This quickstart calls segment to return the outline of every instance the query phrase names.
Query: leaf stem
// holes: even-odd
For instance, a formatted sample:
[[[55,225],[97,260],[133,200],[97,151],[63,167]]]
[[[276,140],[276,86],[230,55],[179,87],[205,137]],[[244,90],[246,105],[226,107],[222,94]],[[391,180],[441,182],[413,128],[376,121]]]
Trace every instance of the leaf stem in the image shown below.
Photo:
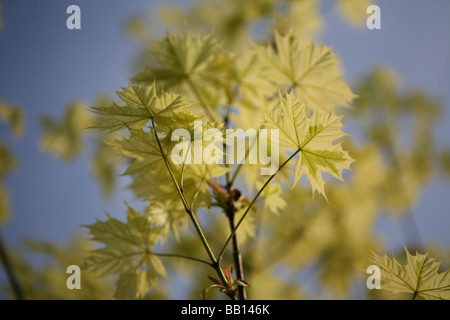
[[[260,189],[253,199],[236,225],[227,239],[218,257],[219,262],[220,262],[222,258],[227,247],[233,238],[236,232],[249,212],[252,207],[256,201],[262,193],[266,187],[273,179],[282,168],[301,151],[300,147],[296,152],[291,155],[278,169],[274,174],[269,177],[269,178]]]
[[[211,267],[214,268],[213,264],[205,260],[200,259],[183,255],[177,254],[169,254],[163,253],[149,252],[149,254],[154,255],[160,257],[169,257],[180,258],[193,261],[199,262],[205,264],[206,264]]]
[[[236,209],[234,205],[234,200],[230,196],[234,182],[241,167],[238,167],[232,177],[229,171],[227,171],[226,176],[226,188],[229,198],[227,208],[224,210],[229,222],[230,227],[230,231],[233,231],[235,227],[235,215]],[[237,279],[244,280],[244,271],[239,243],[236,232],[233,236],[233,256]],[[241,300],[245,300],[247,299],[245,287],[243,286],[238,286],[238,298]],[[231,105],[231,101],[224,117],[225,128],[228,128],[230,117]],[[226,167],[229,167],[228,163],[224,160]],[[245,157],[246,159],[248,155],[248,151],[247,150]],[[224,148],[227,146],[224,142]],[[224,154],[224,158],[226,157]]]
[[[218,261],[215,256],[195,216],[193,210],[189,205],[184,193],[184,190],[181,190],[176,179],[172,170],[169,162],[163,150],[157,133],[154,129],[154,123],[155,122],[151,121],[152,126],[152,130],[155,136],[159,148],[165,164],[168,170],[172,180],[176,188],[185,209],[189,216],[191,220],[210,259],[212,264],[218,275],[221,281],[225,284],[227,281]],[[231,295],[230,298],[234,298]]]

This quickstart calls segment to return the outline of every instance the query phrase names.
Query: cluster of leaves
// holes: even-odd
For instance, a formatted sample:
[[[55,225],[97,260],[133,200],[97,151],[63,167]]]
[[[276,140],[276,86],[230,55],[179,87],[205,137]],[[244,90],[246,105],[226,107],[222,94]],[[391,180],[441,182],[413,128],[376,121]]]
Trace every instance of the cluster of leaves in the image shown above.
[[[52,263],[39,271],[19,256],[14,256],[14,265],[28,298],[89,299],[114,297],[119,299],[164,298],[165,287],[155,292],[159,277],[176,274],[190,281],[188,296],[196,300],[205,288],[215,287],[236,296],[235,286],[251,284],[251,299],[347,298],[356,280],[364,288],[367,275],[360,271],[366,269],[371,250],[379,251],[382,244],[374,231],[376,221],[383,212],[408,215],[424,187],[442,170],[450,173],[450,153],[435,146],[432,128],[438,119],[442,108],[439,102],[420,91],[402,92],[394,75],[387,69],[375,69],[354,86],[358,99],[343,81],[339,60],[331,48],[313,43],[313,39],[325,25],[319,11],[328,9],[330,2],[315,0],[289,1],[260,0],[249,2],[199,0],[193,8],[181,11],[174,7],[157,14],[165,19],[164,24],[205,33],[213,28],[215,35],[195,36],[188,32],[169,34],[161,41],[155,41],[146,22],[134,19],[128,27],[145,49],[137,63],[140,71],[128,86],[117,92],[119,103],[101,97],[92,109],[96,115],[95,120],[81,102],[69,106],[62,122],[44,116],[41,146],[45,151],[65,161],[81,156],[87,136],[92,138],[95,151],[91,167],[105,195],[112,195],[116,173],[123,158],[129,159],[125,173],[132,181],[130,187],[138,198],[146,202],[141,213],[127,205],[126,222],[110,217],[87,227],[94,240],[104,245],[94,251],[84,243],[61,249],[49,244],[28,243],[33,252],[46,255]],[[280,131],[280,164],[291,159],[274,178],[260,175],[261,164],[239,166],[174,164],[169,153],[178,144],[169,138],[175,129],[184,128],[194,137],[196,121],[201,121],[203,139],[211,141],[204,131],[214,128],[224,133],[227,128],[274,128]],[[404,298],[448,299],[449,272],[438,273],[439,266],[428,254],[412,256],[407,252],[406,266],[402,266],[394,259],[373,255],[373,262],[382,268],[382,289],[409,294]],[[212,253],[222,252],[224,239],[230,239],[230,229],[224,228],[223,211],[229,219],[231,207],[233,222],[241,222],[238,232],[240,245],[245,245],[243,261],[247,281],[241,283],[238,272],[234,279],[228,266],[214,276],[213,285],[206,275],[212,270],[209,261],[197,258],[205,255],[205,245],[188,226],[190,221],[197,227],[206,226],[202,231]],[[355,26],[363,24],[369,0],[337,0],[335,6],[346,21]],[[89,272],[83,272],[83,291],[71,292],[63,285],[67,275],[60,272],[71,264],[80,265],[86,249],[91,250],[84,263]],[[345,108],[345,120],[363,132],[362,145],[346,141],[341,145],[343,134],[339,105]],[[0,116],[20,134],[19,116],[8,107],[2,107]],[[323,171],[342,181],[342,173],[352,162],[349,152],[357,161],[352,167],[352,175],[345,184],[322,178]],[[1,155],[1,172],[11,170],[13,162],[7,147]],[[218,149],[202,144],[202,153],[220,155]],[[267,45],[254,44],[249,38],[258,40],[262,36],[271,38]],[[179,258],[176,264],[163,263],[165,257]],[[297,182],[305,174],[311,187]],[[222,265],[233,263],[231,258],[224,254]],[[318,286],[320,293],[310,294],[309,286]],[[311,199],[311,189],[324,196]],[[195,149],[192,139],[181,145]],[[106,282],[97,280],[99,276],[110,276]],[[409,135],[404,134],[405,123],[410,130]],[[110,280],[117,280],[114,291]],[[208,298],[217,294],[209,289]],[[88,126],[102,130],[86,130]],[[260,30],[270,30],[265,36]]]
[[[218,1],[197,0],[191,7],[185,8],[168,5],[163,6],[151,20],[147,21],[134,17],[128,24],[128,29],[131,35],[139,41],[149,42],[153,35],[147,31],[158,29],[160,22],[164,25],[182,29],[188,27],[193,32],[205,33],[213,29],[218,37],[224,41],[226,46],[234,49],[248,46],[249,39],[265,39],[271,36],[272,31],[276,31],[283,35],[287,34],[291,30],[302,39],[311,40],[325,28],[325,22],[321,14],[329,10],[336,10],[341,18],[356,29],[365,25],[367,7],[373,3],[369,0],[338,0],[334,2],[319,0],[260,0],[249,2],[237,2],[232,0]]]
[[[310,42],[304,44],[292,33],[282,36],[276,32],[275,45],[255,46],[252,50],[236,53],[225,51],[212,35],[195,37],[190,35],[168,34],[154,53],[154,63],[134,78],[135,83],[117,92],[124,105],[113,104],[92,108],[97,117],[96,128],[110,132],[125,131],[125,135],[110,142],[120,155],[132,160],[125,173],[133,178],[131,189],[148,203],[144,216],[154,239],[169,240],[172,234],[177,238],[178,234],[197,213],[199,208],[206,210],[216,203],[226,209],[222,202],[227,198],[226,189],[232,194],[231,173],[238,175],[241,166],[222,166],[207,159],[223,156],[217,147],[211,148],[208,128],[220,130],[225,137],[225,130],[233,125],[230,114],[246,123],[245,128],[279,129],[279,141],[270,141],[279,144],[280,151],[289,155],[279,170],[297,155],[297,160],[294,169],[294,184],[305,174],[313,190],[325,195],[323,172],[342,180],[342,173],[354,161],[336,140],[343,137],[341,118],[333,113],[337,105],[347,106],[354,96],[348,86],[343,82],[338,60],[330,48]],[[88,263],[87,267],[93,271],[106,268],[113,274],[122,270],[124,258],[131,259],[129,251],[107,249],[126,241],[136,243],[129,238],[134,232],[122,232],[110,238],[103,237],[97,228],[90,226],[94,240],[104,243],[112,266],[107,268],[102,259],[94,259],[97,263]],[[171,153],[175,145],[171,138],[175,129],[184,129],[191,133],[186,150],[200,151],[207,157],[201,165],[186,161],[180,164],[173,161]],[[275,175],[269,177],[260,176],[256,179],[262,184],[253,202],[241,204],[244,211],[237,226],[243,221],[255,201]],[[262,194],[268,198],[278,196],[282,189],[278,185]],[[132,272],[142,268],[155,269],[148,261],[139,261]],[[259,165],[246,168],[244,172],[254,170],[253,177],[258,176]],[[252,66],[240,70],[243,59]],[[247,187],[250,193],[256,188],[253,180]],[[259,113],[260,117],[247,117],[248,112]],[[200,137],[195,129],[196,123],[201,123]],[[213,253],[208,250],[212,264],[216,263]],[[204,141],[199,147],[194,140],[200,138]],[[149,250],[146,257],[153,257]],[[233,213],[237,210],[233,202]],[[129,222],[122,228],[129,228]]]
[[[355,102],[356,108],[346,116],[357,119],[367,131],[363,149],[356,144],[346,146],[358,160],[353,169],[354,173],[347,184],[329,184],[327,196],[332,206],[323,201],[312,201],[301,184],[291,191],[285,190],[281,197],[279,184],[269,185],[262,195],[268,199],[257,202],[258,210],[247,217],[248,221],[242,227],[240,240],[245,241],[247,257],[244,261],[248,276],[246,280],[252,284],[252,298],[268,298],[275,297],[289,299],[312,298],[307,292],[298,290],[305,286],[298,283],[296,275],[316,264],[320,266],[315,276],[324,287],[330,288],[331,292],[326,291],[322,297],[347,297],[358,274],[367,267],[368,253],[381,245],[373,231],[375,221],[391,202],[393,196],[402,197],[400,192],[388,192],[392,182],[389,178],[392,168],[391,155],[384,146],[399,138],[396,134],[391,134],[383,139],[370,132],[382,124],[382,119],[395,118],[400,122],[404,114],[417,119],[422,116],[423,106],[434,106],[435,114],[439,114],[440,105],[425,94],[401,93],[390,70],[376,69],[356,85],[360,97]],[[200,292],[210,284],[204,274],[209,270],[187,263],[168,264],[168,273],[181,271],[192,279],[191,298],[198,298]],[[172,252],[182,252],[191,256],[202,255],[202,248],[194,234],[184,233],[183,241],[166,243]],[[156,214],[152,221],[160,227],[169,219],[174,217],[170,206],[160,205],[150,209]],[[262,183],[255,183],[255,178],[261,178],[249,164],[242,169],[242,182],[253,188],[260,188]],[[207,237],[226,237],[227,233],[219,219],[208,227]],[[395,150],[395,156],[407,159],[421,158],[421,153],[404,148]],[[283,262],[291,271],[292,276],[280,279],[276,267],[278,262]],[[426,136],[433,142],[431,129],[437,117],[427,117]],[[415,179],[423,177],[424,171],[422,166],[414,166],[410,172]],[[432,149],[428,161],[436,161],[441,151]],[[187,219],[182,206],[178,206],[179,217],[185,220],[182,229],[186,226]],[[233,122],[248,122],[255,117],[240,118],[232,115]],[[433,164],[428,172],[431,178],[438,168]],[[275,227],[280,224],[280,215],[272,214],[282,210],[283,226]],[[143,164],[143,157],[133,157],[134,162]],[[288,177],[280,171],[280,182],[285,182]],[[409,107],[414,100],[419,101],[416,108]],[[142,297],[142,293],[131,292],[130,298],[134,295]],[[173,228],[173,233],[177,235],[181,228]],[[258,227],[258,237],[247,237],[254,234]],[[163,194],[159,193],[153,198],[160,199]],[[426,185],[424,179],[418,192]],[[169,234],[167,228],[163,233],[166,238]],[[381,122],[367,124],[376,119]],[[420,147],[411,144],[413,150]],[[391,212],[397,212],[393,205]],[[150,196],[143,191],[142,196]],[[179,198],[173,197],[175,204]],[[247,111],[241,107],[240,112]],[[172,222],[166,225],[177,225]]]
[[[225,129],[232,124],[243,129],[268,127],[280,129],[282,149],[299,154],[294,171],[295,181],[305,173],[313,189],[325,195],[321,173],[325,172],[340,179],[342,170],[352,163],[347,153],[333,141],[341,136],[341,117],[334,114],[337,105],[347,107],[355,96],[341,80],[342,73],[336,56],[330,48],[309,41],[323,23],[317,18],[319,1],[286,2],[287,14],[281,14],[270,1],[261,1],[246,9],[223,3],[224,10],[205,10],[220,4],[198,3],[199,7],[181,16],[170,10],[173,22],[188,21],[189,27],[197,23],[201,32],[212,26],[223,42],[219,45],[212,36],[194,38],[188,34],[169,34],[165,40],[156,43],[150,38],[141,38],[151,50],[141,55],[148,66],[133,79],[135,83],[150,86],[155,84],[158,94],[165,87],[194,103],[188,107],[196,115],[203,113],[209,122],[224,119]],[[348,145],[361,163],[356,165],[355,175],[348,185],[330,184],[326,195],[333,204],[330,208],[325,201],[311,201],[302,185],[290,191],[281,188],[291,179],[287,169],[279,172],[277,182],[273,181],[261,193],[262,199],[255,202],[258,210],[249,215],[239,231],[241,243],[245,240],[247,258],[244,265],[249,274],[253,297],[269,298],[273,296],[291,298],[306,297],[304,292],[300,294],[293,278],[281,279],[274,275],[274,261],[288,261],[294,276],[305,268],[316,263],[321,265],[318,276],[321,283],[332,289],[333,296],[346,297],[359,270],[366,267],[368,252],[381,244],[373,232],[376,219],[387,207],[393,212],[406,212],[405,205],[399,207],[396,203],[402,202],[412,206],[411,199],[417,198],[435,167],[427,165],[428,171],[422,166],[440,154],[439,150],[429,150],[426,162],[421,161],[420,146],[414,147],[414,151],[396,148],[396,156],[401,158],[400,163],[417,163],[408,170],[409,179],[421,179],[412,184],[405,182],[407,186],[415,186],[415,193],[405,198],[399,190],[408,190],[401,185],[392,193],[392,163],[382,141],[369,134],[365,138],[366,148]],[[408,113],[419,120],[425,109],[421,106],[433,106],[433,110],[439,110],[440,105],[425,94],[414,92],[402,94],[386,70],[376,70],[355,87],[360,97],[347,117],[362,123],[362,130],[381,128],[383,120],[368,127],[362,118],[381,119],[369,113],[383,113],[386,119],[391,117],[392,110],[397,109],[397,119],[402,122]],[[175,188],[164,185],[165,192],[142,180],[131,185],[137,195],[147,199],[149,219],[159,226],[181,226],[173,229],[176,239],[188,222]],[[270,45],[248,47],[246,34],[250,34],[251,26],[268,17],[276,20],[274,37]],[[259,165],[246,165],[238,168],[238,183],[250,193],[260,189],[267,179],[258,174]],[[201,245],[192,234],[184,233],[182,242],[167,243],[173,252],[188,252],[195,256],[202,254]],[[353,1],[337,1],[337,5],[351,23],[361,19],[369,3],[358,2],[364,10],[356,10]],[[432,124],[437,118],[426,112],[425,121],[415,127],[422,139],[414,140],[424,147],[423,138],[433,141]],[[208,285],[204,272],[184,266],[184,271],[194,276],[192,297],[197,298],[199,291]],[[306,135],[322,127],[337,135],[331,140],[307,140]],[[221,222],[211,220],[207,236],[219,239],[228,235]],[[129,166],[145,161],[144,155],[122,154],[135,160]],[[244,197],[236,217],[241,216],[251,199]],[[291,12],[294,17],[296,7],[307,19],[285,19]],[[322,159],[309,156],[316,147],[321,150]],[[223,50],[224,46],[247,49],[235,53]],[[169,195],[175,195],[171,199],[174,203],[157,203]],[[400,136],[396,131],[386,141],[395,141]],[[283,227],[275,227],[280,222],[278,212],[283,212]],[[339,160],[324,164],[321,160],[330,157]],[[390,128],[400,128],[399,123],[391,123]],[[243,28],[237,28],[237,21],[243,21]],[[391,96],[400,97],[390,103]],[[171,217],[179,223],[167,222]],[[134,171],[133,179],[140,180]],[[166,182],[171,182],[166,171]],[[280,155],[280,159],[286,160],[286,155]],[[317,114],[328,114],[329,118],[321,116]],[[221,20],[215,16],[220,11]],[[164,232],[164,242],[169,233]]]

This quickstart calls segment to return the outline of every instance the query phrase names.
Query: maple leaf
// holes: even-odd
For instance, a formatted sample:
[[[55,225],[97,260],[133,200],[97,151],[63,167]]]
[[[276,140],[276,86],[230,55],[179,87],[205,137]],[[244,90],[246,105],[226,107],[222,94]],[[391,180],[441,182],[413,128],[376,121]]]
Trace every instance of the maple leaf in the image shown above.
[[[279,143],[280,147],[287,151],[291,151],[299,154],[295,167],[294,174],[294,186],[303,175],[306,175],[311,186],[314,194],[315,190],[326,197],[324,187],[325,182],[322,177],[323,172],[343,181],[342,174],[343,169],[349,169],[353,159],[342,148],[340,143],[333,144],[334,141],[346,135],[341,129],[343,125],[341,122],[342,116],[337,116],[332,113],[323,113],[320,111],[315,111],[308,118],[306,105],[296,98],[292,91],[285,98],[280,95],[280,102],[272,112],[263,112],[263,120],[266,127],[272,129],[279,129]]]
[[[166,87],[172,88],[183,84],[189,77],[208,82],[217,82],[219,74],[227,69],[229,62],[227,58],[221,51],[220,46],[212,35],[208,35],[199,37],[194,37],[186,33],[185,35],[175,34],[167,34],[166,38],[159,44],[159,49],[152,52],[157,65],[156,67],[147,66],[144,71],[136,76],[132,81],[149,84],[155,80]]]
[[[333,110],[336,105],[348,107],[351,100],[356,97],[352,92],[348,85],[342,81],[342,73],[339,61],[331,48],[323,45],[316,46],[313,42],[306,45],[300,43],[300,41],[291,32],[283,36],[275,32],[275,48],[271,47],[255,47],[259,54],[259,59],[264,67],[262,77],[269,79],[277,86],[289,86],[294,88],[297,95],[305,102],[312,107],[327,111]]]
[[[2,142],[0,142],[0,178],[2,181],[6,177],[8,173],[16,169],[17,165],[16,160],[10,150],[10,148],[6,143]]]
[[[373,4],[373,2],[369,0],[340,0],[336,2],[337,9],[342,18],[353,27],[360,28],[364,27],[367,17],[366,11],[369,6]]]
[[[133,160],[124,174],[131,175],[145,175],[149,171],[153,172],[157,171],[161,173],[164,168],[164,163],[162,154],[154,134],[153,132],[145,132],[142,130],[136,130],[130,129],[130,134],[128,138],[118,138],[109,144],[115,148],[120,155]],[[163,152],[166,148],[164,146]]]
[[[152,226],[148,218],[128,206],[127,217],[127,223],[122,222],[108,215],[108,219],[105,221],[98,220],[95,224],[86,226],[92,236],[92,240],[105,244],[105,247],[90,252],[85,261],[84,267],[90,272],[98,276],[105,276],[115,274],[120,274],[115,294],[116,298],[141,298],[151,287],[156,285],[156,280],[158,276],[166,277],[166,273],[164,267],[158,257],[149,252],[156,244],[160,237],[160,229]],[[138,282],[145,278],[145,283]]]
[[[436,300],[446,300],[450,299],[450,274],[448,269],[442,273],[438,273],[441,262],[436,262],[435,258],[431,258],[428,253],[420,254],[417,251],[415,256],[411,255],[405,247],[407,262],[404,267],[393,257],[392,259],[386,256],[379,256],[373,252],[372,261],[381,268],[381,277],[382,283],[381,288],[390,291],[395,294],[404,293],[411,293],[414,300],[418,295],[425,299]]]
[[[150,121],[159,117],[170,116],[174,110],[182,107],[186,107],[190,105],[182,96],[168,92],[163,91],[159,98],[156,93],[155,85],[154,83],[150,86],[128,84],[130,86],[122,88],[122,91],[117,91],[118,96],[126,105],[120,106],[113,102],[110,106],[91,107],[91,110],[98,115],[95,127],[102,130],[115,131],[126,128],[141,129],[147,126]]]
[[[167,34],[166,38],[160,42],[158,48],[152,51],[153,57],[151,62],[151,66],[147,66],[144,71],[133,78],[134,82],[145,84],[150,84],[156,80],[159,88],[168,88],[185,95],[191,100],[196,102],[202,108],[204,113],[212,120],[219,119],[219,115],[215,107],[224,103],[225,95],[222,89],[227,81],[227,74],[231,64],[231,60],[222,48],[213,35],[208,35],[195,37],[186,33],[182,35],[176,33],[174,34]]]
[[[83,139],[87,133],[86,129],[91,125],[91,119],[84,103],[74,103],[65,110],[64,118],[60,121],[55,120],[53,117],[47,116],[42,117],[41,122],[43,133],[40,142],[41,148],[48,153],[64,160],[71,160],[81,153],[84,147]]]
[[[0,102],[0,120],[10,125],[12,129],[13,136],[18,138],[22,137],[25,131],[24,120],[24,112],[20,106],[8,106],[5,102]]]

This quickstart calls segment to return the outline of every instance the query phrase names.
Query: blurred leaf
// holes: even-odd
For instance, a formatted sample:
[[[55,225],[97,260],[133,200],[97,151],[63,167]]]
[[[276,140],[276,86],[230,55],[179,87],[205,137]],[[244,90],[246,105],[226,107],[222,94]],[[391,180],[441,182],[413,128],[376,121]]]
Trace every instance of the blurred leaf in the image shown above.
[[[100,136],[94,156],[91,162],[91,170],[97,181],[100,185],[104,198],[110,199],[114,192],[116,183],[117,169],[120,164],[120,160],[117,155],[115,151],[108,143],[101,139],[101,136]]]
[[[20,284],[26,299],[31,300],[74,300],[78,299],[85,300],[110,299],[112,296],[112,288],[109,279],[100,279],[88,273],[81,273],[81,290],[71,290],[67,288],[66,282],[69,275],[66,271],[68,266],[73,265],[81,266],[86,251],[91,249],[87,241],[80,237],[77,237],[66,245],[56,245],[52,243],[26,239],[23,246],[15,250],[10,251],[11,264]],[[7,294],[6,298],[12,298],[13,294],[8,290],[1,290]],[[0,288],[4,289],[7,284],[0,280]]]
[[[292,0],[294,1],[286,1],[286,10],[280,12],[274,11],[275,19],[275,28],[279,33],[283,35],[287,34],[291,31],[304,41],[308,41],[313,40],[313,36],[321,32],[324,28],[324,21],[320,13],[320,0],[306,0],[298,1]]]
[[[8,220],[10,208],[9,207],[9,197],[6,188],[2,185],[0,183],[0,226],[4,225],[7,220]]]
[[[369,15],[366,12],[368,7],[373,4],[371,0],[338,0],[336,3],[339,12],[342,18],[352,26],[355,27],[361,28],[365,26],[365,23]]]
[[[0,142],[0,179],[4,179],[8,173],[14,170],[17,166],[16,161],[10,151],[9,146],[2,142]]]
[[[450,150],[445,150],[442,154],[442,163],[444,172],[448,178],[449,176],[450,178]]]
[[[270,212],[274,214],[278,214],[279,213],[285,208],[287,204],[285,200],[283,199],[281,186],[277,183],[272,183],[265,188],[262,194],[261,194],[265,201],[265,208]],[[259,188],[263,186],[261,185],[260,184]]]
[[[0,119],[11,126],[13,135],[14,137],[21,138],[25,132],[24,117],[23,109],[19,106],[9,106],[4,103],[0,102]]]
[[[42,150],[64,161],[68,161],[72,160],[77,156],[81,154],[84,147],[83,137],[88,133],[86,129],[90,126],[91,122],[90,116],[84,103],[76,103],[69,106],[65,111],[64,118],[59,122],[52,117],[48,116],[43,116],[41,119],[41,125],[43,132],[40,142]]]

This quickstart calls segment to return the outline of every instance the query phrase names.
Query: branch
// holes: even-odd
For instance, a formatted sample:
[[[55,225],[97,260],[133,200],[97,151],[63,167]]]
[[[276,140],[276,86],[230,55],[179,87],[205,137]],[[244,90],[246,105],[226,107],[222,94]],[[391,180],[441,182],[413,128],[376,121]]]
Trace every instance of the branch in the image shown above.
[[[236,273],[237,279],[241,280],[245,280],[244,276],[244,272],[241,253],[236,232],[233,236],[233,257],[236,270]],[[235,220],[234,222],[235,215],[234,211],[233,211],[228,214],[227,214],[230,226],[230,230],[233,231],[235,228]],[[241,300],[245,300],[247,299],[245,287],[243,286],[238,286],[239,299]]]

